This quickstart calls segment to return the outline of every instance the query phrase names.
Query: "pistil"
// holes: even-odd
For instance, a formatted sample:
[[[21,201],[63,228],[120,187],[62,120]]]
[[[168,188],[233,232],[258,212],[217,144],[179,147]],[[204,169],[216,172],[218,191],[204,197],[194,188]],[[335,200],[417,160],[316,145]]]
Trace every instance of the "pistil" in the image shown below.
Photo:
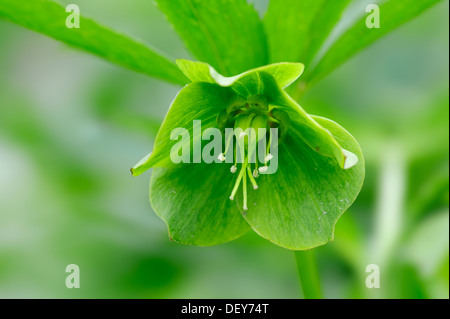
[[[233,151],[234,163],[230,168],[230,172],[234,174],[238,171],[238,163],[242,163],[230,196],[230,200],[234,200],[241,183],[243,184],[243,207],[244,211],[248,211],[247,180],[248,177],[254,190],[258,190],[258,185],[256,181],[260,174],[268,172],[268,164],[273,158],[273,154],[269,153],[273,137],[271,127],[280,128],[282,132],[285,132],[289,123],[289,117],[286,112],[279,109],[270,107],[267,99],[261,95],[255,95],[247,100],[241,99],[220,113],[217,119],[218,127],[222,129],[234,127],[234,133],[226,138],[225,151],[218,156],[219,161],[225,162],[230,147],[232,147],[234,138],[236,138],[236,143]],[[257,145],[263,138],[265,139],[267,130],[269,130],[269,139],[265,151],[264,158],[261,162],[265,166],[258,167]],[[260,135],[259,129],[265,129],[264,134]],[[250,163],[256,158],[254,165]]]
[[[249,114],[243,114],[237,117],[234,127],[242,130],[236,138],[235,157],[235,163],[230,170],[233,174],[237,169],[237,162],[238,154],[243,163],[234,185],[232,192],[230,196],[230,200],[234,200],[236,194],[242,181],[243,189],[243,210],[248,210],[247,184],[248,186],[247,177],[250,181],[254,190],[259,189],[255,178],[259,176],[257,169],[257,159],[256,161],[255,168],[252,172],[252,166],[249,162],[256,150],[254,146],[254,142],[259,140],[257,131],[262,122],[264,126],[268,123],[264,120],[261,120],[260,115],[258,116],[253,113]],[[227,151],[228,149],[229,141],[227,141]],[[251,127],[254,130],[250,130]]]

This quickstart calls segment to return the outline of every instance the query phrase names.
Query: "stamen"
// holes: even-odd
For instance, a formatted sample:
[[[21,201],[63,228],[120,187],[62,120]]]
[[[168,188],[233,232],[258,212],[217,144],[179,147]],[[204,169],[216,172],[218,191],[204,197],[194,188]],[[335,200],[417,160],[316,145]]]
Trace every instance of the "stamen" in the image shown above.
[[[264,173],[268,171],[268,166],[265,166],[261,167],[257,170],[259,170],[259,173]]]
[[[252,173],[250,167],[247,167],[247,170],[249,178],[253,186],[254,191],[255,190],[258,189],[258,186],[253,176],[252,177]]]
[[[243,210],[248,210],[247,203],[247,174],[245,173],[243,179]],[[245,168],[243,166],[243,171],[245,172]]]
[[[237,145],[236,145],[233,153],[234,159],[234,166],[237,166],[237,156],[238,158],[237,149]]]
[[[258,190],[258,185],[255,179],[262,173],[266,173],[269,168],[267,164],[274,156],[269,151],[272,139],[272,133],[270,130],[270,137],[266,148],[264,160],[265,164],[263,167],[258,168],[259,164],[258,158],[257,156],[254,166],[248,162],[253,160],[253,155],[256,154],[256,148],[252,144],[256,139],[256,145],[260,139],[255,130],[255,136],[253,136],[253,131],[247,132],[246,130],[250,128],[257,129],[268,126],[266,118],[262,115],[256,115],[256,113],[249,112],[246,111],[237,115],[234,125],[235,130],[239,127],[242,131],[236,137],[236,144],[233,151],[234,165],[230,167],[230,173],[236,173],[238,169],[237,162],[242,163],[230,196],[230,200],[234,200],[241,183],[242,181],[243,203],[243,210],[248,211],[247,176],[254,190]],[[226,159],[225,154],[228,154],[231,139],[227,139],[226,144],[225,152],[219,156],[219,159],[223,161]],[[255,123],[252,122],[255,118]],[[247,135],[247,140],[244,139]]]
[[[223,162],[226,160],[226,156],[225,158],[224,153],[220,153],[218,157],[219,160]]]
[[[241,180],[243,176],[246,171],[247,161],[245,161],[242,167],[238,176],[231,194],[229,198],[231,199],[229,200],[234,200],[235,196],[240,184]]]
[[[269,153],[268,153],[265,158],[265,163],[269,162],[273,157],[273,155]]]

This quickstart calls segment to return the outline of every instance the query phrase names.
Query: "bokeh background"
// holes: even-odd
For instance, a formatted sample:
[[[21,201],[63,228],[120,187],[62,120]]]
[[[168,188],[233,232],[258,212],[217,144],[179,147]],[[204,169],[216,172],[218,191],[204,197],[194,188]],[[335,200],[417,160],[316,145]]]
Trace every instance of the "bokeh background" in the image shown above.
[[[300,298],[293,253],[275,246],[251,232],[240,239],[224,245],[206,248],[179,245],[169,241],[164,223],[152,212],[147,195],[150,172],[138,178],[131,178],[129,168],[152,148],[154,137],[171,101],[179,88],[118,67],[86,53],[75,50],[44,36],[0,20],[0,298]],[[367,49],[312,88],[300,103],[310,113],[334,119],[350,131],[360,143],[365,154],[367,177],[359,199],[337,224],[335,241],[316,249],[325,298],[449,298],[449,33],[448,1],[444,1]],[[115,1],[113,6],[109,0],[76,0],[61,3],[78,3],[82,14],[147,42],[174,58],[190,57],[172,28],[151,0]],[[73,262],[81,268],[81,289],[67,289],[65,267]],[[381,270],[381,289],[366,289],[366,265],[377,263]],[[254,0],[259,11],[264,12],[268,1]]]

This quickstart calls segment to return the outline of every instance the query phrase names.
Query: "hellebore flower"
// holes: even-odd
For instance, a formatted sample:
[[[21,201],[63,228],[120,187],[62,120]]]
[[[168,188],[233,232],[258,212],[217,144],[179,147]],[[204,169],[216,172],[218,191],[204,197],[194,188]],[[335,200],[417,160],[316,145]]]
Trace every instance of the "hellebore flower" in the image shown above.
[[[157,135],[153,151],[131,169],[134,176],[139,175],[148,169],[153,168],[150,186],[150,202],[156,213],[168,226],[170,238],[177,242],[202,246],[220,244],[240,237],[251,228],[261,236],[285,248],[297,250],[308,249],[325,244],[333,238],[335,224],[344,211],[352,204],[361,189],[364,177],[364,161],[360,147],[353,137],[339,125],[328,119],[307,114],[284,90],[302,74],[304,67],[301,63],[278,63],[254,69],[233,77],[223,77],[206,63],[178,60],[177,65],[192,82],[183,88],[175,98]],[[221,151],[216,154],[212,163],[201,161],[202,152],[196,149],[196,144],[205,145],[204,134],[211,128],[239,128],[244,131],[238,136],[220,140]],[[269,132],[263,159],[252,163],[249,157],[257,151],[250,147],[250,139],[261,140],[262,135],[246,136],[247,128],[257,129],[266,128]],[[171,150],[177,143],[190,151],[180,164],[171,161]],[[174,138],[173,132],[178,128],[184,128],[181,142]],[[277,170],[268,174],[270,163],[277,160]],[[201,130],[195,128],[197,121],[201,121]],[[277,128],[278,136],[272,134],[271,128]],[[234,149],[229,146],[231,140],[236,140]],[[235,162],[238,155],[242,156],[242,162]],[[277,156],[271,154],[274,143]],[[213,149],[204,149],[209,154]]]

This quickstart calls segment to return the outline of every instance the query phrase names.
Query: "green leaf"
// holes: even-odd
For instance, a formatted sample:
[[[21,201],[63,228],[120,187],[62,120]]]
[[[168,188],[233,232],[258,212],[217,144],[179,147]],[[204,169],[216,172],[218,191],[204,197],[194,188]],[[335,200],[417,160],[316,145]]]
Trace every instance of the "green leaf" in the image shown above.
[[[313,117],[318,123],[331,132],[340,145],[358,156],[359,160],[358,164],[349,169],[344,170],[337,165],[335,161],[311,151],[308,145],[297,137],[301,131],[300,127],[290,128],[290,132],[284,141],[279,147],[279,162],[278,171],[274,174],[260,176],[258,180],[259,189],[248,192],[249,208],[245,218],[253,229],[260,235],[276,244],[289,249],[300,250],[308,249],[322,245],[333,239],[335,224],[344,211],[354,202],[362,186],[364,178],[364,162],[362,153],[358,144],[352,136],[336,123],[330,120],[318,117]]]
[[[69,15],[63,7],[55,2],[43,0],[0,0],[0,17],[37,32],[42,33],[70,45],[95,54],[112,62],[139,72],[177,84],[186,84],[187,80],[174,63],[171,62],[154,50],[139,42],[101,26],[92,20],[80,17],[80,28],[74,28],[70,29],[66,27],[66,20]]]
[[[369,29],[366,25],[366,20],[369,13],[358,21],[351,27],[332,45],[316,67],[310,71],[304,81],[312,83],[318,81],[336,68],[350,58],[355,54],[396,28],[417,16],[442,0],[389,0],[379,6],[380,10],[380,28],[375,28]]]
[[[352,0],[340,0],[338,1],[327,1],[321,7],[319,12],[313,21],[312,26],[310,29],[307,49],[300,53],[299,61],[304,63],[309,66],[321,47],[341,18],[344,11]]]
[[[182,165],[172,169],[156,168],[153,171],[150,186],[150,200],[153,208],[159,217],[166,222],[169,229],[169,237],[180,243],[202,246],[209,246],[224,243],[240,237],[250,229],[236,205],[236,201],[231,201],[228,197],[232,190],[233,186],[228,166],[221,164],[201,164]]]
[[[264,19],[264,23],[268,39],[271,62],[290,61],[294,62],[297,61],[304,63],[309,69],[309,64],[340,18],[343,11],[351,0],[328,1],[324,0],[277,0],[270,2],[268,10]]]
[[[294,62],[299,61],[300,55],[305,52],[310,39],[310,31],[314,20],[325,0],[307,0],[303,1],[293,0],[279,0],[277,1],[270,1],[268,9],[264,19],[264,24],[268,40],[270,56],[270,62],[276,62],[287,61]]]
[[[198,60],[208,63],[221,73],[229,76],[237,74],[268,63],[266,40],[263,27],[258,15],[254,8],[244,0],[217,0],[213,1],[191,0],[156,0],[159,7],[185,42],[188,48]]]

